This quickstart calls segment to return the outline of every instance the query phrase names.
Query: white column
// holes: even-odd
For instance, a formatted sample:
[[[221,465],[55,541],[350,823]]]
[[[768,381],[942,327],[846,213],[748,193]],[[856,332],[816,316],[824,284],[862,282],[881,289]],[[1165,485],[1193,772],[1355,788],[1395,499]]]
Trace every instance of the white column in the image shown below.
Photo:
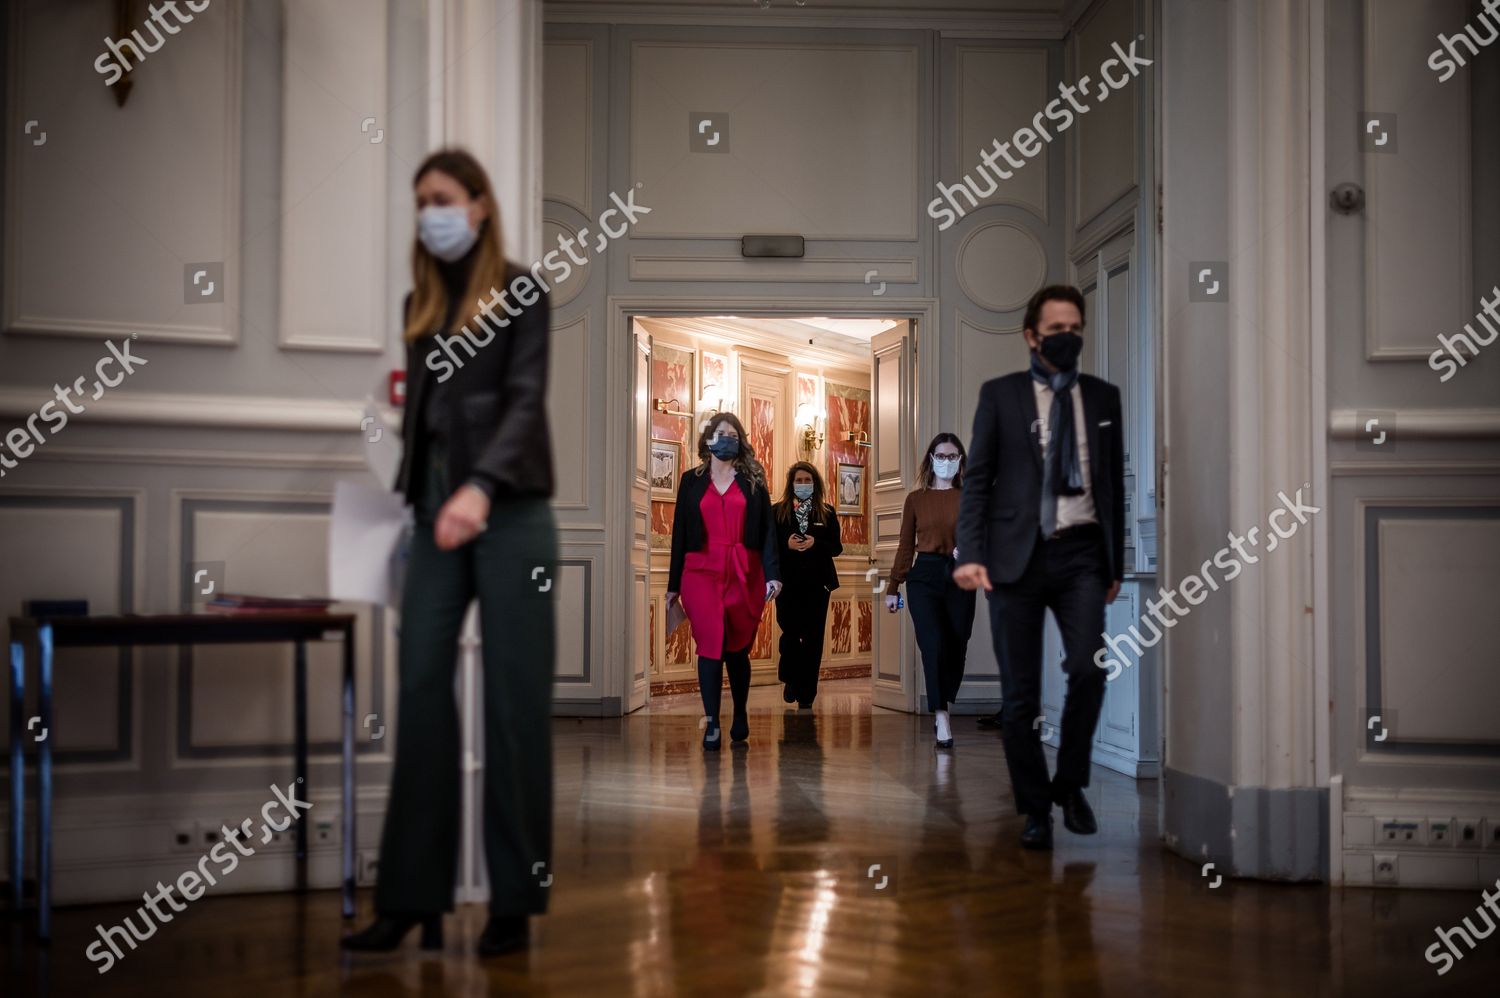
[[[1321,424],[1313,409],[1309,373],[1313,365],[1310,217],[1314,195],[1310,183],[1312,81],[1305,8],[1291,0],[1235,0],[1231,17],[1230,269],[1232,276],[1230,334],[1230,519],[1237,530],[1265,523],[1280,490],[1289,495],[1319,479],[1312,466],[1313,442]],[[1277,788],[1315,786],[1313,613],[1326,611],[1313,605],[1314,534],[1305,526],[1271,553],[1260,543],[1261,561],[1231,590],[1234,724],[1233,769],[1235,785]],[[1322,489],[1303,491],[1318,506]]]
[[[428,0],[430,112],[429,135],[432,146],[460,145],[475,153],[489,173],[500,203],[506,256],[526,265],[536,257],[541,245],[542,6],[540,0]]]

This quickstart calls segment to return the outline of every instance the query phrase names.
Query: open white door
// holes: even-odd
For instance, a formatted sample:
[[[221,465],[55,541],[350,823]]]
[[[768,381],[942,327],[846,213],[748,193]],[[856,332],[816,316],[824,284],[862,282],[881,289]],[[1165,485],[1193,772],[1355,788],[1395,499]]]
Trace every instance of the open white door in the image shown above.
[[[625,712],[633,711],[645,705],[649,694],[649,652],[654,636],[651,632],[649,546],[650,526],[649,434],[650,428],[650,373],[651,339],[632,321],[632,358],[629,402],[631,426],[631,481],[630,490],[631,524],[630,566],[631,592],[627,634],[630,677]]]
[[[911,321],[906,321],[873,337],[873,470],[870,494],[872,521],[870,561],[880,580],[888,579],[899,539],[902,508],[914,475],[916,399],[916,353]],[[914,645],[907,612],[892,614],[885,611],[883,589],[875,596],[872,671],[872,701],[875,706],[905,711],[915,710]]]

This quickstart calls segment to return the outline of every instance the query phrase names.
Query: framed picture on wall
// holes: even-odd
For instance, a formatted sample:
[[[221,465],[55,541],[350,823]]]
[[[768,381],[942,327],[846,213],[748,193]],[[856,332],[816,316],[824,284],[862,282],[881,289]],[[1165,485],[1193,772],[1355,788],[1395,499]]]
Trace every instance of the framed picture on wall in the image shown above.
[[[837,509],[838,513],[860,514],[864,512],[863,500],[865,466],[840,462],[836,466],[836,480],[835,485],[837,500]]]
[[[679,441],[652,438],[651,443],[649,461],[649,478],[653,499],[659,501],[674,501],[681,471],[681,461],[682,447]]]

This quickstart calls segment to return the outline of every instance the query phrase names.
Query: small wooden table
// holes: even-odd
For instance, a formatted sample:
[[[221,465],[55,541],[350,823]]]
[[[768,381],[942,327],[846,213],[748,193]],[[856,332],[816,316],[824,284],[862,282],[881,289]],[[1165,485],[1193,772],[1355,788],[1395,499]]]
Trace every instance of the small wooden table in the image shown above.
[[[11,738],[10,865],[13,911],[22,910],[24,819],[24,772],[22,738],[27,729],[24,714],[26,647],[37,648],[39,663],[38,709],[42,728],[52,731],[53,649],[64,647],[110,647],[287,642],[295,643],[295,770],[301,791],[309,790],[308,775],[306,642],[343,639],[342,716],[342,901],[344,918],[354,916],[355,796],[354,712],[355,615],[320,612],[261,612],[246,614],[204,612],[176,614],[33,618],[10,617]],[[51,939],[51,857],[52,737],[39,743],[37,760],[38,794],[37,868],[39,939]],[[306,821],[295,822],[298,889],[307,889]]]

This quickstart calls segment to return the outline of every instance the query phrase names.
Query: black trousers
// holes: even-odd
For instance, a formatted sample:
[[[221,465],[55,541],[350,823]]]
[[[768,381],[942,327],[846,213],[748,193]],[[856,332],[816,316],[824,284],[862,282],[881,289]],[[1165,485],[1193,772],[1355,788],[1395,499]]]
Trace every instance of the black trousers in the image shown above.
[[[828,589],[821,583],[798,584],[787,582],[775,602],[777,621],[782,631],[779,644],[778,679],[785,684],[793,698],[802,703],[811,703],[816,697],[830,595]]]
[[[1038,540],[1022,577],[1014,583],[995,586],[989,597],[992,634],[1002,679],[1002,739],[1018,813],[1043,816],[1068,792],[1088,786],[1092,743],[1105,689],[1106,673],[1092,659],[1103,644],[1107,587],[1102,533],[1096,525],[1089,525],[1054,540]],[[1063,666],[1067,679],[1056,774],[1050,781],[1037,718],[1040,714],[1044,623],[1046,609],[1052,609],[1066,651]]]
[[[452,910],[460,836],[460,727],[454,689],[458,640],[467,608],[477,595],[483,643],[483,835],[493,915],[515,915],[545,912],[550,878],[552,817],[552,758],[551,709],[555,668],[556,526],[548,500],[540,498],[495,499],[486,530],[473,541],[451,552],[436,548],[431,517],[438,499],[431,484],[418,516],[404,588],[399,637],[399,690],[395,764],[382,837],[375,905],[380,914],[423,914]]]
[[[928,709],[932,711],[945,710],[957,697],[964,675],[967,647],[971,633],[976,604],[976,592],[963,590],[953,582],[954,560],[939,554],[920,551],[906,578],[906,600],[911,616],[922,661]]]

